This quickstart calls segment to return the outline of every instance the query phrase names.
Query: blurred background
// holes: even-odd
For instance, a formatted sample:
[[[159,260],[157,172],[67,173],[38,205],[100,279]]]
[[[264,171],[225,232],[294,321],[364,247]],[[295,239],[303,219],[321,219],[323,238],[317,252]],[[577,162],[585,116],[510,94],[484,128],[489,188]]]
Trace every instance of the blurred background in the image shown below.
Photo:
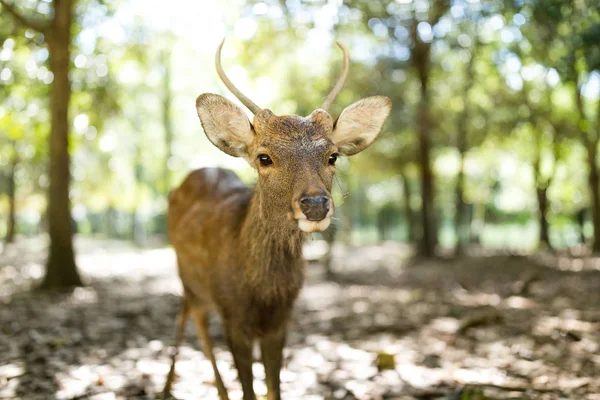
[[[392,117],[377,143],[367,152],[339,166],[337,193],[339,239],[356,245],[389,240],[419,244],[425,256],[478,243],[482,247],[532,251],[540,246],[564,249],[583,244],[600,251],[600,236],[594,232],[600,225],[597,154],[600,81],[600,21],[597,8],[581,0],[570,6],[553,0],[509,1],[446,1],[334,2],[312,1],[263,2],[121,1],[79,1],[74,3],[68,72],[71,90],[68,123],[71,186],[69,192],[73,227],[77,234],[125,239],[140,245],[165,238],[166,194],[193,168],[218,165],[234,169],[250,183],[255,177],[244,161],[221,154],[205,139],[194,109],[194,99],[203,92],[219,93],[233,99],[215,74],[214,53],[221,40],[227,35],[222,62],[232,80],[259,105],[280,114],[307,114],[319,105],[338,76],[342,57],[333,40],[340,40],[349,49],[352,62],[350,77],[332,112],[337,115],[344,107],[362,97],[379,93],[391,97],[394,105]],[[47,194],[51,179],[48,169],[51,108],[60,106],[48,100],[54,81],[47,35],[13,17],[5,6],[2,13],[0,76],[2,102],[0,114],[2,180],[0,233],[8,243],[16,236],[34,236],[47,232]],[[33,22],[44,24],[54,16],[52,1],[21,0],[11,7]]]
[[[0,299],[11,307],[2,317],[16,324],[11,334],[32,328],[17,318],[21,296],[33,287],[60,288],[88,283],[72,304],[98,304],[103,292],[111,302],[116,283],[101,280],[122,273],[145,280],[159,261],[170,267],[165,273],[173,281],[175,274],[166,233],[167,194],[195,167],[220,166],[234,169],[249,185],[257,178],[245,161],[222,154],[204,137],[194,106],[195,97],[204,92],[219,93],[239,104],[218,79],[214,66],[214,52],[224,36],[223,65],[230,79],[257,104],[278,114],[307,115],[321,103],[340,73],[342,58],[335,39],[347,46],[351,59],[350,78],[331,111],[336,117],[344,107],[365,96],[379,94],[391,97],[394,111],[378,140],[365,153],[339,161],[334,191],[337,221],[327,233],[310,237],[305,253],[314,264],[324,265],[325,277],[362,285],[395,282],[414,301],[437,301],[422,288],[435,281],[431,293],[441,293],[438,280],[458,281],[463,291],[480,290],[498,294],[496,300],[466,300],[462,304],[499,306],[508,297],[530,295],[530,285],[552,275],[553,284],[571,285],[554,290],[541,286],[537,293],[555,306],[547,315],[557,316],[576,305],[568,303],[584,292],[580,311],[591,307],[587,328],[569,328],[580,340],[597,327],[600,237],[600,45],[600,3],[596,0],[331,0],[229,1],[155,0],[0,0],[0,237],[4,238],[0,263]],[[176,280],[162,317],[167,344],[176,307]],[[29,397],[25,378],[6,378],[4,392]],[[137,300],[164,292],[158,284],[140,287]],[[23,349],[19,349],[3,363],[21,370]],[[580,378],[600,371],[597,356],[589,370],[570,370]],[[400,280],[405,265],[416,267],[414,280]],[[467,313],[440,308],[445,317],[461,320]],[[565,270],[581,272],[576,281],[560,279]],[[582,352],[598,349],[600,340],[596,334]],[[460,303],[450,287],[444,304]],[[63,307],[65,298],[51,297],[54,307]],[[41,305],[34,313],[53,314]],[[564,289],[563,303],[552,303]],[[347,299],[327,285],[332,296]],[[501,279],[486,273],[508,273]],[[584,318],[575,312],[564,318]]]

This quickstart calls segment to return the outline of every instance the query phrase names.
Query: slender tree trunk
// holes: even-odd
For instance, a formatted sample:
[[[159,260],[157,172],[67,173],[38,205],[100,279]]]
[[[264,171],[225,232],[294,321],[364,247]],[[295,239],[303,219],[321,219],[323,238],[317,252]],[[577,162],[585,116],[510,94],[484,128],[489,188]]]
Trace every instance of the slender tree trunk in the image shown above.
[[[163,102],[162,106],[163,116],[164,141],[165,151],[165,159],[163,168],[164,193],[169,193],[171,182],[171,176],[169,166],[169,161],[172,156],[173,126],[171,116],[172,90],[171,92],[171,66],[169,49],[162,52],[162,62],[164,67],[165,75],[163,81]]]
[[[580,208],[582,209],[577,210],[575,216],[576,222],[579,229],[579,240],[580,244],[585,245],[587,241],[585,235],[585,217],[586,209],[584,208]]]
[[[5,244],[13,243],[15,238],[16,216],[16,193],[15,176],[16,168],[18,164],[18,159],[15,147],[10,167],[7,185],[7,193],[9,201],[9,209],[7,223],[7,230],[5,238]]]
[[[104,213],[103,224],[103,229],[108,238],[114,238],[118,237],[118,231],[115,223],[116,221],[116,209],[111,203]]]
[[[138,209],[134,208],[130,216],[131,217],[130,232],[130,239],[132,243],[137,244],[138,244],[137,225],[137,210]]]
[[[136,145],[134,156],[134,176],[135,180],[134,185],[134,193],[133,197],[135,202],[131,215],[131,241],[137,245],[142,245],[142,228],[139,221],[137,208],[141,201],[141,194],[140,187],[143,183],[143,167],[141,157],[141,146]],[[141,131],[140,123],[135,123],[136,131],[139,132]]]
[[[431,257],[435,256],[435,249],[437,242],[437,227],[435,215],[434,200],[434,178],[431,166],[431,146],[429,117],[429,101],[426,82],[422,82],[422,97],[419,106],[418,118],[419,150],[419,160],[421,176],[421,195],[422,199],[421,214],[422,235],[420,245],[420,255],[427,257]]]
[[[474,244],[481,244],[482,236],[485,227],[486,219],[486,203],[474,203],[473,208],[471,224],[470,228],[469,243]]]
[[[550,241],[549,234],[549,225],[547,217],[548,206],[547,187],[541,187],[537,186],[536,191],[538,204],[539,220],[539,240],[541,245],[547,248],[552,248]]]
[[[597,156],[598,146],[600,139],[600,99],[597,103],[596,122],[596,130],[594,140],[590,140],[588,146],[589,182],[591,192],[592,206],[592,212],[594,231],[594,238],[592,248],[593,252],[600,252],[600,195],[599,170],[596,162]]]
[[[49,49],[50,69],[53,74],[54,79],[51,89],[50,102],[51,122],[50,145],[50,166],[49,170],[50,180],[48,199],[48,216],[50,244],[45,276],[42,284],[42,288],[61,288],[82,285],[76,266],[72,240],[72,227],[69,192],[70,179],[69,132],[68,112],[70,96],[70,88],[69,73],[71,30],[73,6],[72,0],[55,1],[55,15],[52,27],[48,34],[47,40]]]
[[[463,109],[459,117],[457,127],[457,137],[456,144],[459,155],[459,167],[456,184],[455,193],[455,199],[456,203],[455,210],[455,219],[454,224],[455,228],[456,242],[455,253],[459,255],[463,253],[468,241],[467,214],[467,206],[464,197],[464,183],[465,179],[464,168],[464,160],[466,151],[469,147],[468,138],[468,122],[470,118],[470,100],[469,95],[475,83],[475,62],[479,44],[478,38],[475,33],[473,49],[465,71],[464,102]]]
[[[414,65],[421,85],[420,90],[420,100],[417,111],[417,131],[419,144],[418,157],[421,179],[421,236],[419,246],[419,253],[425,257],[431,257],[435,256],[435,250],[437,239],[437,231],[435,218],[434,199],[434,179],[431,164],[431,135],[429,91],[428,88],[430,64],[430,44],[420,41],[416,32],[413,35],[415,42],[415,48],[413,52]]]
[[[581,91],[581,85],[578,80],[574,86],[576,103],[579,114],[579,126],[581,138],[586,147],[588,167],[588,184],[590,192],[593,228],[593,235],[592,252],[600,252],[600,214],[599,173],[596,161],[598,148],[598,143],[600,139],[600,100],[598,104],[596,127],[595,133],[590,127],[587,131],[582,127],[588,124],[589,121],[586,116]]]
[[[464,149],[459,146],[459,167],[455,191],[456,202],[455,211],[455,219],[454,223],[455,227],[456,242],[456,246],[455,250],[456,254],[464,254],[464,249],[468,241],[468,233],[466,228],[467,222],[467,205],[464,199]]]
[[[549,226],[547,218],[548,206],[548,201],[547,192],[552,180],[552,174],[546,180],[543,176],[541,167],[542,149],[542,133],[536,118],[532,118],[531,122],[535,130],[536,139],[534,149],[535,153],[532,167],[535,180],[535,184],[536,196],[538,204],[539,234],[539,243],[542,247],[551,248],[551,245],[549,237]],[[556,164],[556,156],[554,161]]]
[[[592,248],[592,252],[600,252],[600,198],[599,175],[598,168],[596,164],[597,148],[597,143],[592,140],[587,149],[588,157],[588,181],[590,192],[594,233]]]
[[[376,222],[378,235],[378,241],[383,243],[386,239],[386,223],[387,223],[386,219],[387,215],[385,215],[385,211],[384,211],[380,209],[377,214],[376,218]]]
[[[430,94],[428,89],[430,77],[431,63],[431,42],[425,42],[419,37],[418,30],[419,21],[414,10],[410,33],[413,44],[411,55],[411,63],[420,83],[420,100],[417,113],[417,131],[419,143],[419,150],[418,159],[421,169],[421,191],[422,203],[421,207],[422,235],[418,252],[425,257],[434,257],[438,238],[437,223],[435,212],[435,204],[434,177],[431,164],[431,142],[432,128],[430,112]],[[448,10],[451,3],[447,0],[430,1],[430,8],[428,22],[430,26],[435,26]]]
[[[402,178],[402,196],[404,200],[404,218],[406,222],[406,236],[408,243],[414,243],[416,235],[415,234],[415,220],[413,211],[411,206],[410,201],[412,197],[412,191],[410,186],[410,182],[406,173],[402,172],[401,174]]]
[[[411,36],[413,43],[411,58],[411,63],[420,83],[420,100],[417,111],[417,124],[416,128],[419,142],[418,159],[421,177],[421,217],[422,233],[419,245],[419,254],[425,257],[434,257],[437,243],[437,224],[435,212],[435,206],[434,177],[431,162],[431,142],[432,128],[430,110],[429,84],[431,65],[430,55],[431,51],[431,43],[422,41],[418,33],[418,19],[414,14],[411,29]],[[448,9],[449,2],[442,0],[432,2],[431,6],[433,17],[428,21],[431,26],[435,25]]]

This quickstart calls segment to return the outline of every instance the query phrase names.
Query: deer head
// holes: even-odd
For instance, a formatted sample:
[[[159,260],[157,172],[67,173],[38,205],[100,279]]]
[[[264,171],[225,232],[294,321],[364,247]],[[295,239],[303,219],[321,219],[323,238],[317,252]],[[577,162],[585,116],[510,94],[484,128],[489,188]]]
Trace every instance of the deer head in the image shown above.
[[[305,232],[323,231],[329,226],[334,207],[330,192],[335,171],[337,157],[354,155],[365,149],[375,140],[391,111],[391,100],[383,96],[367,97],[345,108],[336,120],[327,112],[347,79],[349,68],[349,56],[343,45],[337,43],[344,53],[344,63],[342,75],[322,105],[306,117],[295,115],[278,116],[269,110],[260,108],[238,90],[226,76],[221,66],[220,56],[224,40],[216,52],[216,69],[225,86],[255,115],[252,124],[239,106],[219,95],[206,93],[199,96],[196,102],[197,112],[206,135],[211,142],[222,151],[234,157],[244,157],[258,172],[256,191],[261,207],[262,216],[278,224],[292,223]]]

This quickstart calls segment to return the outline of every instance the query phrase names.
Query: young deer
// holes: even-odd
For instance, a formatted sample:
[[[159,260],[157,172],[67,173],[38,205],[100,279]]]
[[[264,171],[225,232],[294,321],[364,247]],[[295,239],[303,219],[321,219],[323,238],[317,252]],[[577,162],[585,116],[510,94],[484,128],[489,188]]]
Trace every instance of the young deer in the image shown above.
[[[193,171],[169,197],[168,228],[171,242],[176,252],[179,272],[184,290],[181,309],[178,315],[176,349],[182,340],[185,322],[191,312],[206,356],[212,365],[220,399],[229,399],[216,365],[211,338],[208,333],[208,316],[212,310],[221,316],[227,344],[232,353],[245,399],[254,399],[252,368],[252,348],[254,341],[259,341],[265,370],[269,399],[280,399],[280,373],[287,322],[304,278],[304,262],[302,256],[302,244],[306,233],[324,231],[329,225],[335,208],[330,194],[337,156],[357,154],[371,144],[377,136],[391,111],[391,102],[387,97],[379,96],[365,98],[347,107],[336,121],[327,111],[346,81],[349,68],[349,58],[346,49],[338,42],[344,54],[343,74],[322,105],[307,117],[294,115],[278,116],[267,109],[262,109],[241,93],[226,76],[221,66],[220,57],[223,41],[216,52],[216,69],[225,86],[254,114],[252,125],[241,108],[222,96],[208,93],[200,95],[196,102],[197,112],[206,136],[219,149],[233,157],[244,157],[259,174],[255,188],[249,188],[231,171],[218,168],[206,168]],[[164,392],[168,394],[174,374],[175,352]]]

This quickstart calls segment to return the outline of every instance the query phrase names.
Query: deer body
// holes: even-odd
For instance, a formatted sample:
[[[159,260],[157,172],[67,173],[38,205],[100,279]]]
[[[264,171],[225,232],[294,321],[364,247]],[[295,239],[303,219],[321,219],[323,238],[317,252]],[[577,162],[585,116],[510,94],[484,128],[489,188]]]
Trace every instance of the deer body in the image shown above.
[[[169,228],[172,244],[176,248],[180,275],[186,295],[196,305],[209,307],[220,314],[229,328],[238,331],[249,338],[256,339],[276,333],[281,329],[288,317],[293,303],[302,285],[303,279],[303,260],[300,253],[304,234],[297,229],[282,229],[281,220],[278,227],[273,225],[274,221],[261,218],[260,201],[254,190],[249,188],[231,171],[218,168],[207,168],[193,171],[178,189],[172,192],[169,201]]]
[[[182,306],[178,316],[176,349],[182,340],[185,322],[191,313],[206,355],[212,363],[219,397],[223,400],[228,397],[217,367],[208,330],[208,314],[215,311],[221,318],[228,347],[232,353],[246,400],[255,399],[252,383],[252,347],[255,340],[259,342],[264,366],[269,400],[280,399],[279,377],[287,323],[304,279],[304,262],[302,258],[302,246],[306,233],[324,231],[329,226],[334,209],[330,194],[337,156],[357,154],[373,142],[391,110],[390,100],[381,96],[368,97],[346,108],[335,122],[327,111],[345,81],[348,71],[348,55],[344,48],[344,73],[322,106],[306,117],[294,115],[279,116],[257,106],[237,90],[225,75],[220,65],[221,43],[216,58],[217,70],[224,83],[255,115],[251,125],[241,108],[221,96],[213,94],[202,94],[196,101],[197,112],[207,137],[217,147],[229,155],[245,158],[259,174],[255,188],[249,188],[231,171],[218,168],[207,168],[194,171],[169,196],[168,230],[177,258],[179,272],[184,290]],[[169,393],[174,374],[175,352],[164,392]]]

